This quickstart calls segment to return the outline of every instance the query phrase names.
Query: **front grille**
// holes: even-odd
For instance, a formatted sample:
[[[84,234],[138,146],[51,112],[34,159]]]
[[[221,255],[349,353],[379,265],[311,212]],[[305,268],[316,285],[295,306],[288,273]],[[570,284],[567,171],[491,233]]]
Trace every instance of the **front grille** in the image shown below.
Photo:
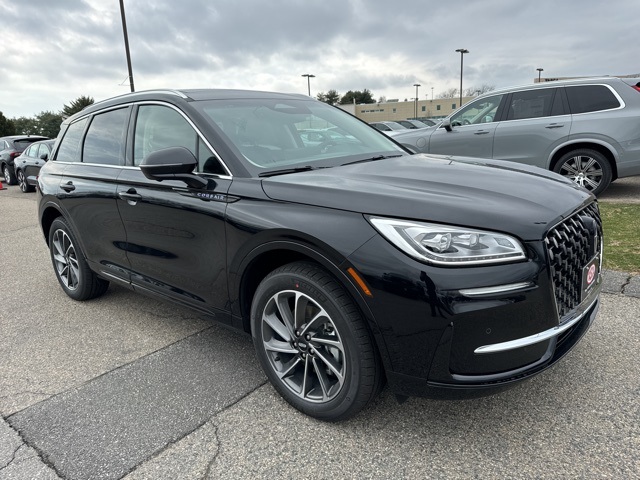
[[[550,230],[545,238],[558,313],[561,319],[577,306],[581,300],[583,269],[597,253],[601,252],[602,226],[597,202],[593,202],[588,206],[565,220]]]

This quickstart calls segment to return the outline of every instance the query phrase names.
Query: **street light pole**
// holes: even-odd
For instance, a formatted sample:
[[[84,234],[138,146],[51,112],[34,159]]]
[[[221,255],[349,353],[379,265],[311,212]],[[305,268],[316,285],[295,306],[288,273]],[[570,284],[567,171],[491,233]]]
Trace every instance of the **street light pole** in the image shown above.
[[[434,90],[434,87],[431,87],[432,93],[431,101],[432,100],[433,102],[434,92],[433,94]]]
[[[460,100],[458,108],[460,108],[462,103],[462,99],[463,91],[462,93],[463,77],[463,55],[470,52],[466,49],[456,49],[456,52],[459,52],[461,55],[460,79]]]
[[[131,93],[135,91],[134,84],[131,61],[127,31],[125,15],[124,6],[123,0],[120,0],[120,4],[121,16],[124,38],[128,70]]]
[[[418,119],[417,118],[418,102],[418,89],[421,85],[422,84],[415,83],[414,85],[416,88],[415,104],[414,109],[414,118]]]
[[[538,68],[536,69],[538,72],[538,83],[542,82],[541,81],[541,72],[545,70],[542,68]]]
[[[310,78],[315,78],[315,75],[306,73],[308,74],[304,74],[300,75],[303,77],[307,77],[308,85],[308,96],[312,96],[310,94]]]

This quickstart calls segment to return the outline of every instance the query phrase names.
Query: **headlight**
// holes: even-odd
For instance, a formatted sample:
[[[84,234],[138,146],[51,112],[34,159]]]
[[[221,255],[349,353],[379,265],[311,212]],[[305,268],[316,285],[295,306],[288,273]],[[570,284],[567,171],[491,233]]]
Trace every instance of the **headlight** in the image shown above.
[[[499,233],[471,229],[467,228],[386,218],[367,216],[368,220],[384,237],[401,250],[419,261],[441,265],[470,265],[511,262],[526,259],[524,249],[520,242],[513,237]]]

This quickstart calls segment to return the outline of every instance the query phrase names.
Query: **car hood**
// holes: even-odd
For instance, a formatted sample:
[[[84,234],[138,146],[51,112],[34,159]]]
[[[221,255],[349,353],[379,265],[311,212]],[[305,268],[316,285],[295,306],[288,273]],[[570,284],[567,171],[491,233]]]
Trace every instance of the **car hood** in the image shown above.
[[[593,197],[590,193],[560,176],[542,169],[502,161],[419,154],[272,177],[263,180],[263,188],[267,196],[275,200],[353,211],[361,213],[495,230],[514,234],[525,240],[541,240],[549,228],[581,206],[591,202]]]

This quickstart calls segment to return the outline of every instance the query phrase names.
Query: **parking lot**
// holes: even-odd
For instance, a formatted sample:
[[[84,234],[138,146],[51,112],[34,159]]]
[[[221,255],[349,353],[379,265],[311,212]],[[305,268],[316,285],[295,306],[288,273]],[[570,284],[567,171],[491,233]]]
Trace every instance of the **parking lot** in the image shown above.
[[[13,185],[0,192],[2,219],[0,243],[3,260],[0,269],[0,414],[0,479],[62,478],[67,479],[256,478],[640,478],[640,278],[608,271],[599,316],[581,343],[557,366],[507,392],[476,400],[442,401],[414,398],[400,404],[386,389],[372,406],[350,421],[331,425],[308,418],[288,406],[267,383],[254,356],[250,337],[219,327],[189,310],[158,302],[114,286],[100,299],[79,304],[66,296],[57,283],[36,217],[36,193],[23,194]],[[632,178],[613,183],[601,200],[640,201],[640,179]]]

